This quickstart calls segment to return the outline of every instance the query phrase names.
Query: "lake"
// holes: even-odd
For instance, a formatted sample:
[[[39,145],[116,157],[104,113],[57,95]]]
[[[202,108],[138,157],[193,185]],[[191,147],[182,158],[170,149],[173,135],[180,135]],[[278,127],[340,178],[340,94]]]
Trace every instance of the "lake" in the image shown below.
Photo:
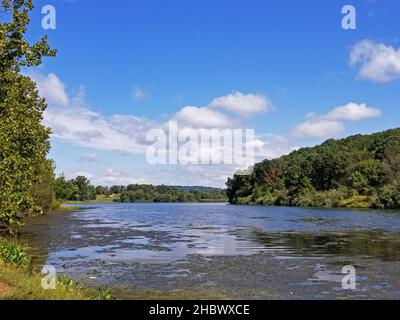
[[[64,273],[88,285],[113,287],[117,297],[130,298],[130,290],[159,290],[163,291],[184,290],[194,292],[210,292],[205,297],[217,297],[220,292],[230,298],[247,299],[348,299],[357,298],[400,299],[400,213],[391,211],[310,209],[279,207],[234,206],[223,204],[115,204],[82,205],[83,210],[72,213],[57,213],[31,221],[25,229],[23,239],[37,249],[32,250],[34,266],[38,271],[44,264],[55,266],[58,273]],[[342,268],[347,265],[355,266],[357,273],[355,290],[343,290],[342,285]]]

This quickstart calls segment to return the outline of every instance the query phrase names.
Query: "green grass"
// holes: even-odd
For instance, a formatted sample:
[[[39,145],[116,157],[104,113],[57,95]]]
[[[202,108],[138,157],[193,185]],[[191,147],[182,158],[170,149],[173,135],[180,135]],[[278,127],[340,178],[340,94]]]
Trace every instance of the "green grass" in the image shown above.
[[[60,280],[57,281],[56,288],[53,290],[46,290],[42,288],[42,275],[33,275],[25,268],[10,265],[0,262],[0,299],[15,300],[91,300],[95,299],[95,295],[90,293],[90,291],[78,285],[66,285]]]
[[[34,274],[29,271],[29,266],[30,258],[25,252],[25,248],[23,247],[14,240],[0,239],[0,300],[4,299],[13,300],[90,300],[100,298],[107,299],[111,297],[110,292],[106,291],[95,292],[80,285],[64,277],[57,279],[55,290],[47,290],[42,287],[42,281],[43,275]]]
[[[362,209],[366,209],[371,207],[370,199],[366,196],[362,196],[356,195],[352,197],[341,201],[340,204],[341,207],[348,208],[352,208],[356,209],[357,208]]]

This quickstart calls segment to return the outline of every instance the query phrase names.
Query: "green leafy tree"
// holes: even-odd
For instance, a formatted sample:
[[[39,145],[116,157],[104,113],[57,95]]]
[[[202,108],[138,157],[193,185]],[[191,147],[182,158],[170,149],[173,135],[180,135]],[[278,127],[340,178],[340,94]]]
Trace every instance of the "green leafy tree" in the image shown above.
[[[43,57],[54,56],[56,52],[49,48],[46,37],[42,37],[40,41],[31,45],[25,37],[30,20],[28,14],[33,8],[32,0],[2,0],[0,10],[6,13],[7,22],[0,22],[0,229],[12,232],[17,228],[22,225],[24,216],[28,214],[39,214],[43,212],[44,204],[35,199],[34,186],[42,184],[40,172],[44,170],[50,170],[47,163],[46,156],[50,148],[49,139],[50,130],[44,127],[41,123],[46,105],[45,100],[40,97],[35,83],[28,77],[21,74],[21,67],[27,68],[40,65]]]
[[[361,172],[357,171],[356,171],[350,176],[349,181],[351,188],[358,192],[358,193],[362,195],[366,193],[369,189],[369,185],[368,180]]]
[[[96,189],[97,194],[100,195],[109,195],[110,193],[109,188],[107,187],[101,186],[97,186]]]
[[[55,196],[58,201],[74,200],[78,200],[80,199],[79,190],[78,186],[71,180],[67,181],[64,175],[63,175],[54,180],[54,190]]]
[[[83,176],[78,176],[73,182],[77,187],[79,191],[79,200],[81,201],[96,200],[97,195],[96,188],[90,184],[90,183],[89,179]]]

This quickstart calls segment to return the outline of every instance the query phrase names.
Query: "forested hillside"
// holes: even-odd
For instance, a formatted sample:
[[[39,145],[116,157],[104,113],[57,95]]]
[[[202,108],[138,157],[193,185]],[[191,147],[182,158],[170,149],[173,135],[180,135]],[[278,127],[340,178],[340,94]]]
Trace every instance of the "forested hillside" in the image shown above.
[[[219,201],[227,201],[225,190],[213,188],[202,188],[161,186],[143,185],[129,185],[121,191],[119,201],[124,202],[196,202]]]
[[[317,147],[301,149],[290,154],[274,160],[266,160],[256,165],[251,175],[247,176],[236,175],[227,181],[227,192],[230,203],[235,204],[250,204],[309,207],[349,207],[382,208],[391,209],[400,208],[400,129],[393,129],[387,131],[370,135],[358,135],[339,140],[329,140]]]

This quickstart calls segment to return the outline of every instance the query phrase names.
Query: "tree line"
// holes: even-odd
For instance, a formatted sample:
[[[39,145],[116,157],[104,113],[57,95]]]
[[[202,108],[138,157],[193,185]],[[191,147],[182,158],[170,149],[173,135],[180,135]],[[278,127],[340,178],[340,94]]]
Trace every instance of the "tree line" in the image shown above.
[[[127,186],[115,185],[110,187],[106,186],[96,186],[91,185],[90,180],[83,176],[79,176],[74,179],[68,180],[62,175],[54,180],[54,191],[55,199],[60,203],[67,201],[87,201],[96,200],[98,196],[110,197],[114,202],[190,202],[213,201],[227,201],[225,190],[215,188],[195,187],[186,187],[160,186],[137,184],[131,184]]]
[[[370,135],[358,135],[339,140],[331,139],[320,145],[312,148],[304,148],[277,159],[264,161],[255,165],[250,174],[246,176],[237,174],[227,180],[227,195],[231,204],[249,204],[312,207],[358,207],[388,209],[395,209],[400,208],[400,129],[393,129]]]
[[[144,185],[130,185],[121,193],[120,200],[122,202],[193,202],[218,201],[227,201],[226,195],[224,190],[213,189],[198,191],[200,190],[183,190],[177,187]]]

